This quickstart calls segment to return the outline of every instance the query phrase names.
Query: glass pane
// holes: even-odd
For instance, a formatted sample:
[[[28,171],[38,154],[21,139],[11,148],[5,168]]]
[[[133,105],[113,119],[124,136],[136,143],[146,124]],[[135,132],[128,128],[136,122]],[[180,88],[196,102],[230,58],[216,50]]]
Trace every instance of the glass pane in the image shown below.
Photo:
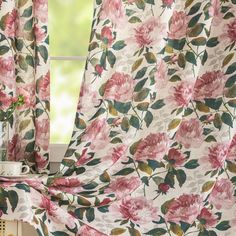
[[[51,56],[73,56],[84,55],[86,56],[91,28],[93,12],[93,0],[49,0],[49,21],[50,43],[50,52]]]
[[[50,143],[69,143],[74,123],[75,114],[76,112],[80,89],[81,84],[84,70],[85,62],[79,61],[51,61],[51,138]]]

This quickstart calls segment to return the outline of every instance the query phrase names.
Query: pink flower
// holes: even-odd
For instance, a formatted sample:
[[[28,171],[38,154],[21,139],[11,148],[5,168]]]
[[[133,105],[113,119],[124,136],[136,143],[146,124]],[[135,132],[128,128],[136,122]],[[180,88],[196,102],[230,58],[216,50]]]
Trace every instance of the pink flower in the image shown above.
[[[87,128],[84,135],[82,136],[81,140],[84,142],[91,142],[90,148],[93,150],[103,148],[108,144],[110,140],[109,135],[109,126],[107,123],[105,118],[101,119],[97,119],[92,122]]]
[[[211,0],[211,6],[209,8],[209,15],[213,17],[212,22],[212,23],[214,26],[218,25],[222,22],[223,18],[223,13],[221,13],[221,4],[220,0]]]
[[[73,194],[77,194],[78,193],[82,190],[81,185],[82,184],[79,180],[78,178],[74,177],[61,177],[59,178],[54,178],[50,183],[49,189],[50,193],[55,194],[61,193],[61,192]]]
[[[58,224],[64,224],[68,226],[70,228],[74,228],[75,226],[75,219],[69,214],[66,211],[59,207],[53,202],[48,198],[42,195],[40,200],[40,195],[36,195],[33,190],[32,196],[32,200],[33,204],[43,209],[45,209],[47,216],[48,219]]]
[[[100,76],[102,73],[104,69],[103,68],[101,65],[97,64],[95,67],[95,69],[96,73]]]
[[[10,13],[8,13],[4,19],[3,26],[4,24],[4,30],[6,37],[14,37],[16,34],[17,29],[18,25],[19,18],[18,17],[18,13],[16,9],[15,9]]]
[[[88,162],[92,157],[92,156],[87,153],[88,148],[87,150],[87,148],[83,150],[81,155],[77,161],[76,164],[76,166],[80,166]]]
[[[153,46],[161,41],[165,35],[166,30],[166,25],[161,22],[160,18],[156,18],[152,17],[153,18],[149,18],[146,22],[141,23],[140,26],[136,27],[135,30],[135,40],[138,45],[140,48],[145,47],[149,47]]]
[[[168,153],[168,159],[173,166],[175,167],[182,166],[186,160],[186,158],[183,154],[182,152],[177,149],[173,148],[171,148]]]
[[[185,222],[191,224],[195,221],[197,217],[200,213],[203,207],[203,200],[201,196],[196,194],[184,194],[182,195],[176,199],[171,202],[168,208],[167,214],[165,215],[165,219],[168,221],[176,223]]]
[[[17,109],[22,110],[29,108],[34,108],[36,100],[35,97],[35,84],[31,83],[28,84],[20,86],[22,87],[17,87],[16,95],[22,95],[24,98],[24,104]]]
[[[102,19],[103,20],[108,18],[112,23],[117,24],[121,22],[125,15],[124,8],[121,0],[104,0],[102,4],[102,6],[100,14],[100,19]]]
[[[42,28],[37,25],[35,25],[34,28],[34,32],[36,39],[37,43],[39,43],[43,42],[46,36],[46,32],[45,29]]]
[[[180,143],[187,149],[191,147],[194,148],[199,148],[201,145],[203,141],[203,129],[200,121],[196,118],[192,118],[188,120],[184,119],[183,119],[176,133],[175,140]]]
[[[217,222],[218,222],[217,217],[213,215],[211,211],[204,207],[201,211],[200,215],[198,216],[198,220],[203,224],[205,228],[211,228],[215,226],[216,226]]]
[[[168,184],[164,183],[160,183],[158,186],[159,191],[164,194],[166,194],[170,188],[170,186]]]
[[[104,43],[109,46],[111,46],[111,44],[112,44],[114,40],[113,38],[113,34],[111,30],[111,27],[108,27],[106,26],[102,28],[101,33],[101,38]]]
[[[127,146],[123,144],[121,144],[116,147],[111,148],[108,152],[108,156],[107,154],[103,159],[104,160],[109,160],[113,162],[111,163],[114,163],[120,159],[125,153],[127,149]]]
[[[48,159],[44,156],[43,157],[40,153],[36,152],[35,153],[35,161],[37,165],[37,168],[43,170],[41,169],[45,169],[47,167],[48,163]]]
[[[134,86],[134,82],[131,76],[128,74],[123,73],[115,72],[112,76],[107,82],[105,86],[104,99],[113,100],[120,102],[128,102],[132,99]]]
[[[0,60],[0,82],[4,83],[3,84],[11,89],[12,89],[14,84],[15,84],[15,77],[14,73],[15,71],[15,67],[14,58],[12,57],[6,57],[8,58],[1,57]]]
[[[49,198],[42,196],[40,205],[38,206],[41,208],[45,209],[48,215],[51,216],[56,217],[56,213],[55,215],[57,208],[56,206]]]
[[[111,212],[116,215],[116,218],[120,217],[125,220],[130,220],[135,223],[140,224],[145,224],[150,222],[153,220],[159,221],[158,210],[158,208],[153,206],[152,201],[147,199],[143,197],[134,197],[128,196],[124,198],[119,202],[117,202],[111,205],[110,208]]]
[[[20,134],[15,134],[11,140],[9,141],[8,146],[8,152],[9,160],[12,161],[18,161],[24,158],[25,155],[24,150],[24,143],[22,139],[23,138],[18,135]]]
[[[0,109],[3,110],[7,109],[12,103],[12,97],[7,94],[4,92],[0,90]]]
[[[230,144],[229,149],[227,156],[227,160],[234,161],[236,160],[236,134],[235,134]]]
[[[48,20],[48,0],[35,0],[34,3],[35,17],[40,21],[44,23],[46,23]]]
[[[177,86],[173,87],[170,90],[170,94],[171,94],[168,98],[167,96],[167,101],[171,103],[175,106],[180,107],[186,107],[188,106],[190,101],[192,97],[193,91],[193,84],[189,82],[185,81],[181,81]]]
[[[226,35],[230,41],[231,42],[235,42],[236,40],[236,19],[233,20],[229,23],[226,25]]]
[[[223,95],[224,91],[225,84],[226,80],[226,77],[222,71],[218,70],[218,71],[207,72],[204,74],[199,78],[197,80],[195,84],[194,91],[194,99],[197,100],[202,100],[206,98],[216,98]]]
[[[214,205],[217,210],[224,209],[230,209],[235,203],[234,191],[234,187],[232,183],[229,179],[221,179],[217,180],[214,186],[208,199],[209,202]]]
[[[161,61],[157,64],[156,71],[157,69],[155,76],[155,80],[157,89],[160,89],[165,88],[168,82],[168,69],[166,63],[165,64],[164,60],[159,60]]]
[[[50,127],[49,120],[47,119],[42,119],[44,120],[40,120],[35,123],[36,131],[36,138],[35,136],[36,141],[36,145],[40,147],[45,151],[48,149],[49,143],[49,125]]]
[[[217,143],[208,148],[208,155],[204,157],[203,158],[203,159],[207,159],[211,166],[211,168],[216,169],[225,167],[224,166],[225,162],[228,152],[229,145],[225,143]]]
[[[106,235],[92,228],[87,225],[84,225],[80,227],[79,231],[79,235],[84,236],[106,236]]]
[[[137,149],[134,155],[135,160],[139,161],[154,160],[162,160],[165,154],[167,154],[168,151],[170,146],[170,140],[166,133],[152,133],[150,134],[138,144]]]
[[[169,7],[170,8],[174,1],[175,0],[162,0],[163,6]]]
[[[133,177],[119,177],[111,181],[108,188],[106,190],[105,188],[105,193],[115,193],[118,199],[120,199],[130,194],[131,193],[141,185],[141,181],[140,181],[139,177],[131,176]]]
[[[45,100],[49,100],[50,96],[50,73],[48,72],[43,78],[39,80],[38,87],[39,95],[40,99]]]
[[[80,94],[80,101],[77,108],[79,113],[87,114],[96,106],[100,104],[99,95],[97,91],[93,91],[89,85],[85,84],[84,83],[81,87]]]
[[[188,27],[188,23],[189,19],[185,12],[183,11],[174,11],[172,16],[169,30],[168,37],[172,39],[180,39],[186,36]]]

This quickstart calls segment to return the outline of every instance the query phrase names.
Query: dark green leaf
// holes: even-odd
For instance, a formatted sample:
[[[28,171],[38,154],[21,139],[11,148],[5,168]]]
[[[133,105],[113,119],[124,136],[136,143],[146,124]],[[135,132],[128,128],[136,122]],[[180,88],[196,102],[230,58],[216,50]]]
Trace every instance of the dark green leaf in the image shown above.
[[[134,169],[132,168],[125,168],[119,171],[115,174],[114,173],[115,176],[122,175],[123,176],[128,175],[133,172],[134,172]]]
[[[194,169],[198,167],[199,165],[198,160],[196,159],[195,159],[188,161],[184,166],[185,168],[190,169]]]
[[[119,50],[123,49],[126,45],[124,41],[125,40],[121,40],[119,41],[118,41],[111,47],[115,50]]]

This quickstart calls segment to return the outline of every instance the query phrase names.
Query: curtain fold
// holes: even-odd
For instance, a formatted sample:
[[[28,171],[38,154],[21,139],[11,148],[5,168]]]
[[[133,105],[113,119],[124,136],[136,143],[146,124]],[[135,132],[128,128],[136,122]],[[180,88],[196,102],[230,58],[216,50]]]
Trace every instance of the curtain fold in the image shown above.
[[[31,167],[32,172],[40,173],[47,172],[49,157],[49,112],[50,108],[49,97],[49,90],[50,78],[49,69],[48,46],[49,41],[47,23],[47,0],[14,0],[4,0],[0,2],[0,33],[1,37],[0,42],[0,82],[1,86],[0,109],[4,111],[13,99],[22,94],[25,103],[16,110],[13,117],[10,121],[11,125],[11,137],[8,150],[10,160],[14,160],[18,161],[23,160]]]

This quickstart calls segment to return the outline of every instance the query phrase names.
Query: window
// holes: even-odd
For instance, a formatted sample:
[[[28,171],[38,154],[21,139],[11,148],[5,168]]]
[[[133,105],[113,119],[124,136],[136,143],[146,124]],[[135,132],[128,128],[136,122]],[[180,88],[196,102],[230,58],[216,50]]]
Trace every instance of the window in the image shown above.
[[[73,127],[75,115],[84,68],[92,22],[93,0],[80,1],[76,0],[49,0],[49,22],[50,44],[51,68],[51,133],[50,142],[54,144],[65,144],[69,143]]]

